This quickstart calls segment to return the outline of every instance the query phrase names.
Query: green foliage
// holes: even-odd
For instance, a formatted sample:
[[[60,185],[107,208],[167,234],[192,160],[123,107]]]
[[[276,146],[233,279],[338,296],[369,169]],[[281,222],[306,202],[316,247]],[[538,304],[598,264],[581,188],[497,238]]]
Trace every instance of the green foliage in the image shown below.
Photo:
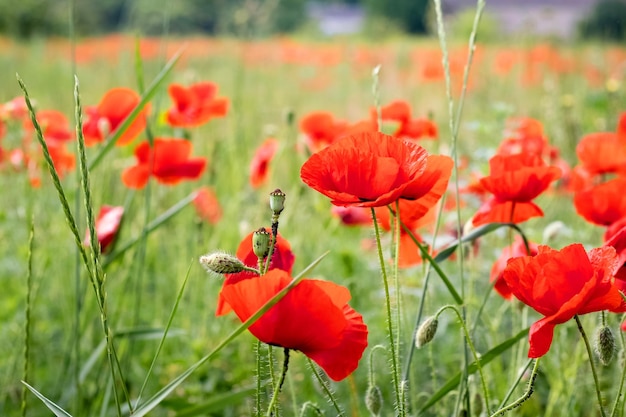
[[[427,0],[398,0],[394,1],[376,0],[365,0],[365,4],[368,14],[368,18],[372,18],[377,19],[381,17],[388,19],[395,26],[409,33],[418,34],[422,34],[427,32],[426,18],[430,2]]]
[[[626,2],[622,0],[601,0],[596,5],[588,18],[581,23],[579,28],[580,34],[583,38],[596,38],[608,40],[618,41],[626,39]]]
[[[468,39],[473,27],[476,11],[470,8],[458,13],[454,18],[450,26],[451,38],[461,41]],[[484,12],[481,18],[478,30],[476,35],[478,42],[489,42],[496,41],[502,37],[502,33],[499,26],[498,22],[495,17],[487,12]]]

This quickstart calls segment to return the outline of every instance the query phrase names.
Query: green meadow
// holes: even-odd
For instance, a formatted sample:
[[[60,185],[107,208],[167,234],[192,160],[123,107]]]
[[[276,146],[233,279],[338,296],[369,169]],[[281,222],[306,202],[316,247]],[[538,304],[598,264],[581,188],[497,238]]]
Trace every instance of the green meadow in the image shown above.
[[[468,57],[468,41],[449,41],[443,62],[439,40],[397,36],[378,42],[349,38],[322,41],[282,38],[248,41],[227,38],[143,39],[121,36],[72,41],[50,39],[25,42],[2,40],[0,103],[25,95],[14,74],[18,73],[36,110],[58,110],[67,117],[70,131],[75,134],[76,86],[83,112],[114,87],[130,87],[151,103],[147,127],[129,146],[90,145],[84,152],[88,170],[82,173],[77,135],[66,146],[77,159],[59,182],[79,235],[78,246],[35,133],[20,122],[6,119],[0,164],[0,416],[241,416],[264,415],[305,416],[368,416],[368,387],[378,386],[383,401],[378,415],[489,415],[525,396],[532,367],[525,330],[542,316],[515,299],[505,300],[494,291],[489,279],[493,263],[520,232],[531,241],[559,249],[576,241],[591,249],[602,245],[604,228],[589,223],[576,212],[564,179],[555,182],[535,201],[545,213],[511,228],[506,225],[471,229],[466,225],[481,205],[480,197],[462,191],[473,181],[489,174],[489,165],[513,118],[530,117],[541,123],[545,137],[571,167],[577,165],[576,145],[586,133],[615,130],[624,102],[624,47],[596,43],[576,45],[525,40],[515,44],[477,44],[467,81],[463,76]],[[417,230],[432,253],[443,279],[428,260],[395,271],[393,233],[382,231],[381,243],[390,285],[390,302],[398,372],[407,382],[403,407],[398,407],[387,322],[386,299],[373,226],[346,226],[331,210],[329,199],[304,184],[299,177],[302,164],[310,157],[299,122],[310,112],[325,111],[350,123],[374,117],[377,109],[397,99],[410,103],[414,116],[432,120],[438,128],[437,138],[417,141],[432,154],[452,155],[458,162],[435,220]],[[219,250],[234,255],[242,238],[258,228],[270,226],[269,193],[277,188],[287,194],[278,232],[289,241],[295,258],[293,276],[312,266],[305,277],[332,281],[350,289],[350,306],[362,315],[368,330],[368,344],[356,370],[341,382],[332,381],[300,352],[293,352],[277,406],[266,412],[283,363],[283,349],[258,343],[233,313],[216,318],[217,297],[224,279],[202,268],[198,257]],[[620,329],[621,313],[602,316],[616,337],[616,355],[607,367],[596,362],[594,379],[586,346],[573,319],[556,327],[553,344],[533,375],[533,394],[508,414],[523,416],[560,416],[623,415],[624,336]],[[129,189],[121,180],[122,172],[135,163],[133,151],[138,142],[155,138],[183,138],[192,142],[192,156],[207,158],[207,166],[199,179],[167,185],[151,179],[143,189]],[[218,95],[229,100],[228,113],[194,128],[168,126],[165,114],[172,105],[168,84],[188,85],[209,80],[219,86]],[[124,217],[112,251],[92,257],[92,249],[82,244],[90,219],[102,205],[125,206]],[[250,186],[250,162],[261,143],[270,136],[280,142],[262,186]],[[200,218],[190,200],[202,185],[212,188],[221,207],[222,217],[215,225]],[[441,314],[435,337],[425,347],[414,348],[415,326],[448,304],[457,306]],[[596,312],[579,317],[592,344],[602,314]],[[33,170],[8,158],[11,150],[22,147],[32,154]],[[458,246],[457,236],[463,229],[473,239]],[[385,121],[381,130],[391,134],[396,124]],[[605,405],[601,415],[596,397],[598,389]],[[470,345],[481,359],[481,378]],[[80,183],[89,175],[88,194]],[[445,70],[452,78],[447,94]],[[444,284],[447,279],[460,299]],[[41,181],[33,187],[32,173]]]

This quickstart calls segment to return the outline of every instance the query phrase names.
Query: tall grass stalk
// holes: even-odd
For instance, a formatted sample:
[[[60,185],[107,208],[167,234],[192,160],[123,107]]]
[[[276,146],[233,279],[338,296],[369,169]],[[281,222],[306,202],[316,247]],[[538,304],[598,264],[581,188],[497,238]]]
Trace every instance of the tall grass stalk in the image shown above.
[[[26,285],[26,301],[25,310],[24,333],[23,359],[22,380],[27,381],[30,379],[29,374],[30,360],[31,336],[30,332],[31,326],[32,296],[32,286],[34,243],[34,238],[35,234],[34,227],[34,220],[31,216],[30,222],[30,226],[28,246]],[[27,408],[26,391],[26,387],[23,387],[21,394],[21,413],[22,417],[26,417]]]

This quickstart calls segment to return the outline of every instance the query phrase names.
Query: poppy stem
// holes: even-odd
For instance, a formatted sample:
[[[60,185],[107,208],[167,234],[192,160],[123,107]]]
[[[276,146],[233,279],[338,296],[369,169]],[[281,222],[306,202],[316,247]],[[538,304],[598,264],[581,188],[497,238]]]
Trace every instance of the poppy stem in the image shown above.
[[[395,343],[394,332],[394,327],[392,319],[391,302],[388,279],[386,271],[385,262],[381,243],[380,232],[376,215],[374,208],[371,208],[371,213],[373,221],[381,271],[383,281],[385,296],[386,317],[387,327],[391,353],[392,375],[394,386],[395,398],[399,416],[405,415],[404,405],[401,401],[400,387],[399,382],[398,361]]]
[[[269,405],[266,414],[267,417],[271,417],[273,415],[273,411],[276,406],[277,400],[285,380],[288,369],[290,356],[290,351],[288,348],[284,348],[284,356],[283,367],[280,378],[278,382],[275,386],[275,388]]]
[[[610,417],[614,417],[616,415],[618,406],[619,406],[623,391],[625,380],[626,382],[626,366],[622,366],[622,370],[620,380],[618,392],[615,398]],[[620,339],[622,343],[622,349],[624,349],[625,343],[624,336],[624,332],[620,332]]]
[[[594,381],[595,390],[597,395],[598,403],[599,410],[602,417],[606,417],[606,415],[603,406],[603,402],[599,382],[595,365],[593,355],[589,341],[578,315],[575,315],[574,318],[577,324],[578,329],[581,334],[583,340],[585,344]]]
[[[527,388],[523,395],[514,402],[505,407],[501,408],[494,412],[491,416],[492,417],[500,416],[520,406],[524,402],[529,399],[533,392],[534,388],[534,384],[536,377],[538,373],[538,365],[540,361],[540,358],[536,358],[534,366],[528,382]]]
[[[468,346],[473,355],[480,378],[483,390],[484,401],[486,407],[487,413],[490,413],[489,404],[490,404],[489,395],[489,390],[488,390],[483,372],[480,359],[471,338],[467,327],[466,322],[463,318],[463,316],[457,307],[453,305],[447,305],[440,308],[435,315],[435,318],[437,318],[447,309],[453,310],[456,314],[463,331]]]

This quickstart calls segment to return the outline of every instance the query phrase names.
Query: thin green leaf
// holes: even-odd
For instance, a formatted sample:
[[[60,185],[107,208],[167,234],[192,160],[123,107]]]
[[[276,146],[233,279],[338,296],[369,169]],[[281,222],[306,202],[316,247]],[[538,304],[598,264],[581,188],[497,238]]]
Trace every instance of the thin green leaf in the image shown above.
[[[262,306],[258,311],[247,320],[236,328],[233,332],[221,342],[218,345],[214,350],[202,358],[173,380],[149,399],[131,415],[134,417],[142,417],[159,405],[160,403],[198,368],[215,357],[220,351],[242,333],[249,327],[281,299],[305,277],[303,276],[313,269],[329,252],[325,252],[299,274],[283,289]]]
[[[130,240],[123,245],[119,249],[107,256],[103,262],[103,267],[106,268],[112,262],[117,259],[139,242],[146,236],[157,229],[168,221],[172,217],[177,214],[191,202],[197,194],[194,192],[181,200],[147,225],[146,225],[145,229],[141,235]]]
[[[480,237],[490,233],[502,227],[508,227],[512,228],[518,232],[522,238],[526,247],[528,248],[528,241],[522,230],[515,223],[490,223],[473,230],[469,233],[453,243],[444,249],[439,251],[435,257],[433,258],[435,262],[442,262],[453,254],[459,246],[461,244],[472,241]]]
[[[212,412],[217,412],[242,401],[246,398],[250,397],[255,391],[255,387],[250,387],[217,395],[213,395],[209,400],[203,403],[194,405],[189,404],[175,415],[175,417],[189,417],[203,415]]]
[[[504,352],[514,345],[528,334],[529,329],[527,328],[518,333],[518,334],[496,346],[480,357],[480,365],[483,367],[490,362],[498,357]],[[451,378],[423,405],[418,414],[421,414],[435,404],[458,385],[462,377],[462,373],[461,371]],[[467,375],[472,374],[477,371],[478,367],[476,362],[472,362],[467,368]]]
[[[55,416],[60,417],[73,417],[69,413],[64,410],[59,406],[50,400],[40,393],[33,387],[24,381],[21,381],[29,390],[43,402],[45,406],[53,412]]]
[[[190,274],[191,268],[191,263],[180,289],[171,312],[162,337],[160,341],[156,351],[144,380],[137,397],[136,403],[140,402],[142,395],[146,387],[160,353],[167,337],[172,324],[174,318],[178,309],[180,301],[184,292]]]
[[[177,51],[173,57],[168,62],[156,77],[142,96],[140,102],[115,131],[111,135],[106,141],[104,145],[100,151],[91,162],[89,166],[90,171],[96,168],[105,156],[107,154],[111,151],[121,135],[124,133],[137,117],[147,104],[153,97],[158,89],[164,81],[166,77],[171,71],[183,52],[184,47]]]

